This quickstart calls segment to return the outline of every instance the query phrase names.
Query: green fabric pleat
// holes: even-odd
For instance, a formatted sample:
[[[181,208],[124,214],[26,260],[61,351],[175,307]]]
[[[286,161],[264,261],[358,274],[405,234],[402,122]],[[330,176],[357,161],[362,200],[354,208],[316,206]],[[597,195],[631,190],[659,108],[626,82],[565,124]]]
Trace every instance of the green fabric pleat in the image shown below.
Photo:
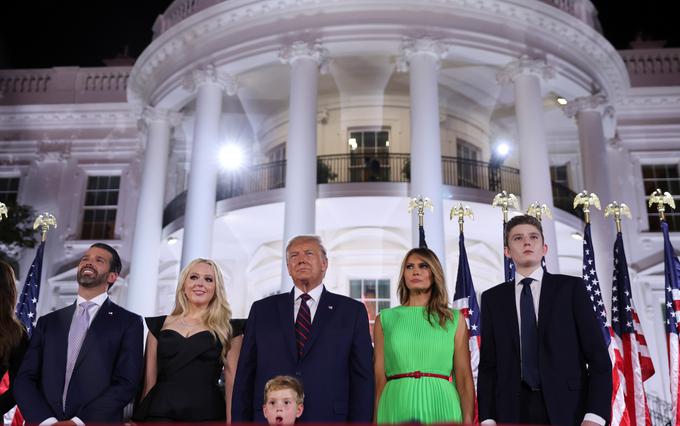
[[[380,318],[384,336],[384,361],[386,376],[390,376],[418,371],[448,376],[452,375],[453,368],[454,338],[460,312],[453,310],[454,318],[446,323],[445,328],[440,327],[438,317],[433,317],[431,323],[425,318],[425,307],[414,307],[401,306],[381,311]],[[436,377],[423,377],[421,378],[403,378],[388,381],[381,395],[378,406],[377,423],[388,423],[419,422],[424,423],[462,422],[462,417],[459,396],[453,382]]]

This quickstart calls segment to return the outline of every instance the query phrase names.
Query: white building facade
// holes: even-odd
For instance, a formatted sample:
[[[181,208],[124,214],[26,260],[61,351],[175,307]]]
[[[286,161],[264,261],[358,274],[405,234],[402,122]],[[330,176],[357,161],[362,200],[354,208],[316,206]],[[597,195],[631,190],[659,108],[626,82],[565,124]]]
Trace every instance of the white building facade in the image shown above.
[[[56,215],[60,227],[49,234],[39,312],[45,313],[71,303],[76,292],[75,266],[80,255],[93,241],[105,241],[120,250],[125,267],[111,297],[143,316],[170,312],[179,269],[195,257],[212,257],[222,266],[234,315],[245,318],[253,300],[290,288],[282,260],[286,240],[297,233],[321,234],[330,255],[325,284],[330,290],[364,300],[372,317],[381,309],[398,304],[396,289],[401,257],[417,243],[416,218],[406,212],[410,196],[428,196],[435,207],[424,216],[428,244],[444,261],[452,296],[458,259],[458,227],[448,213],[458,202],[471,206],[476,218],[465,223],[467,250],[477,294],[503,280],[502,215],[490,202],[501,189],[520,195],[522,211],[533,201],[548,204],[555,220],[544,219],[548,270],[580,276],[582,268],[582,220],[570,209],[574,194],[584,189],[598,194],[604,204],[615,200],[630,205],[634,217],[623,224],[634,297],[657,372],[646,385],[651,396],[669,399],[664,325],[663,241],[656,215],[647,208],[646,198],[657,186],[680,197],[680,49],[615,50],[599,32],[595,10],[589,0],[555,1],[490,0],[480,1],[427,0],[257,1],[176,0],[156,21],[153,41],[131,67],[0,70],[0,189],[19,202]],[[610,304],[614,224],[596,211],[592,223],[597,265],[606,304]],[[245,155],[245,164],[238,170],[224,170],[218,158],[224,145],[237,146]],[[680,215],[669,214],[674,246],[680,247]],[[22,273],[27,270],[34,252],[26,249],[21,257]],[[492,154],[503,141],[511,148],[506,159]]]

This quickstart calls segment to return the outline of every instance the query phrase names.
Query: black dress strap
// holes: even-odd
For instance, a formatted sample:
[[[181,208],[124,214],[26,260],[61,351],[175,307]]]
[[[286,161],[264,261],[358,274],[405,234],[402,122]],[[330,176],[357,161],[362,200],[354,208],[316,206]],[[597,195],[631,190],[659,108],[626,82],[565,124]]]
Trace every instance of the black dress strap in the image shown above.
[[[145,319],[147,326],[149,330],[156,339],[158,339],[160,332],[167,317],[166,314],[162,316],[154,317],[146,317]]]
[[[246,321],[246,319],[231,319],[230,322],[232,329],[232,338],[235,337],[239,337],[237,336],[243,335]]]

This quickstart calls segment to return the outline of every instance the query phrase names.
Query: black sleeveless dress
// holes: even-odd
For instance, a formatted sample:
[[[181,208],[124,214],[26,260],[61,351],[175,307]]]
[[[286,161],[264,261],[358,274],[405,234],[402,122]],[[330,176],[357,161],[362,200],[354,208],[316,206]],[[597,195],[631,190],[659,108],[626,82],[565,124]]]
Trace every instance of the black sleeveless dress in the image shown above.
[[[223,365],[221,358],[222,344],[208,331],[203,331],[188,337],[183,336],[174,330],[162,329],[166,316],[145,318],[149,331],[157,338],[157,380],[155,385],[140,402],[134,411],[133,420],[142,421],[185,421],[189,422],[225,420],[226,410],[224,392],[218,383],[222,373]],[[243,320],[232,320],[233,337],[242,334]]]

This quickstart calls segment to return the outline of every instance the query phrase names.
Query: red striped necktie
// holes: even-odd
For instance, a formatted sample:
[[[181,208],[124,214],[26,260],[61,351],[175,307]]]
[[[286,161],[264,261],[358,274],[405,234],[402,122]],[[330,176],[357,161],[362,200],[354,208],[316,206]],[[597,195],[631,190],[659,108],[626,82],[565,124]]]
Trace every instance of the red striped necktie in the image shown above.
[[[312,320],[309,306],[307,305],[307,301],[311,299],[311,295],[304,293],[299,296],[300,300],[300,305],[296,319],[295,325],[298,356],[301,357],[303,352],[304,346],[310,333]]]

